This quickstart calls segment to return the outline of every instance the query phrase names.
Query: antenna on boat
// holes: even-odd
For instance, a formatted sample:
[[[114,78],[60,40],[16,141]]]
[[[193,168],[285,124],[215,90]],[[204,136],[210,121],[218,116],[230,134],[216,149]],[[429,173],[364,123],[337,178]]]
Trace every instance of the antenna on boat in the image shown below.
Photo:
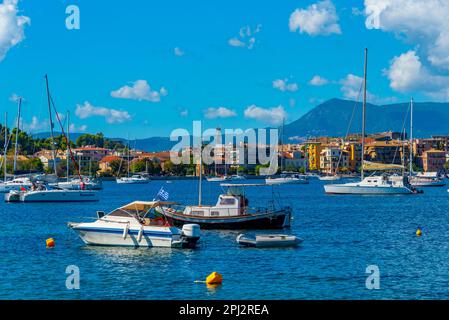
[[[22,97],[19,97],[18,100],[18,112],[16,129],[15,138],[14,160],[13,165],[13,173],[15,173],[17,168],[18,146],[18,139],[20,124],[21,111]]]
[[[362,140],[361,145],[362,143],[361,150],[361,180],[365,179],[364,178],[364,155],[365,139],[365,135],[366,109],[367,87],[367,68],[368,54],[368,50],[369,49],[365,48],[365,52],[364,71],[364,83],[363,81],[364,87],[363,97],[362,116]]]

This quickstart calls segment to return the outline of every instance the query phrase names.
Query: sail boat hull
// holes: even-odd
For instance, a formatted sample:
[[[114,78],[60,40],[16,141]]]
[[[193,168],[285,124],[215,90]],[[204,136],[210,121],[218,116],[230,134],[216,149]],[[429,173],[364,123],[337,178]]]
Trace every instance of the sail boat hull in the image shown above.
[[[363,186],[356,184],[352,185],[344,184],[334,184],[332,185],[325,185],[324,188],[326,194],[341,194],[352,195],[350,194],[357,195],[384,195],[413,194],[414,192],[410,189],[404,186],[403,187],[391,186]]]

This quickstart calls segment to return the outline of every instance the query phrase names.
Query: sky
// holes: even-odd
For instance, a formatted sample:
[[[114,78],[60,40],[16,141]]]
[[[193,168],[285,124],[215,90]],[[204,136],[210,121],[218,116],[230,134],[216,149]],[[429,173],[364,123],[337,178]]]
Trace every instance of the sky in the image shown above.
[[[198,1],[166,0],[162,1],[142,0],[115,1],[85,0],[62,1],[0,0],[0,113],[8,112],[10,126],[17,115],[17,97],[23,97],[22,127],[32,133],[49,131],[44,75],[48,74],[51,93],[59,113],[70,112],[71,131],[80,132],[101,132],[110,137],[145,138],[155,136],[168,136],[173,129],[182,128],[192,131],[192,120],[202,120],[204,128],[243,128],[276,126],[296,120],[321,102],[332,98],[357,99],[363,75],[363,50],[369,48],[368,71],[368,101],[377,104],[387,104],[407,101],[412,97],[417,101],[449,101],[449,1],[441,0],[294,0],[276,1],[236,0]],[[76,28],[76,11],[65,12],[70,4],[79,9],[79,28]]]

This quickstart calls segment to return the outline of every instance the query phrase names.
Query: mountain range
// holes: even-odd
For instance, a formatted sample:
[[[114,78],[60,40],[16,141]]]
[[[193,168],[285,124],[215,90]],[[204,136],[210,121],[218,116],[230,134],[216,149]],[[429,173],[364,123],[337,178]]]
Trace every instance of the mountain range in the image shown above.
[[[331,99],[320,104],[298,119],[284,126],[284,141],[292,141],[307,137],[329,136],[338,137],[343,137],[348,133],[361,133],[362,104],[351,100]],[[449,103],[423,102],[415,102],[413,115],[414,121],[414,137],[420,138],[429,137],[433,135],[449,135]],[[405,125],[407,132],[409,127],[409,102],[384,105],[367,104],[366,115],[366,133],[372,133],[390,131],[400,132]],[[169,137],[151,137],[142,139],[137,139],[130,142],[132,148],[149,152],[169,150],[178,142],[171,142]],[[44,132],[33,135],[39,138],[49,137],[49,132]],[[83,133],[71,133],[71,139],[75,140]],[[114,140],[127,141],[123,138],[110,138]]]

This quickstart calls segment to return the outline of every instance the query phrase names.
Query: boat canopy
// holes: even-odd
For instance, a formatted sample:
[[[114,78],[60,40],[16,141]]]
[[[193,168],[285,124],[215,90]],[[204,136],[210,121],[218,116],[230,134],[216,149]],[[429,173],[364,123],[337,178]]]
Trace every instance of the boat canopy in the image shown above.
[[[396,170],[400,170],[404,169],[404,166],[395,164],[388,164],[372,162],[364,160],[364,170],[371,171]]]
[[[179,204],[175,202],[159,201],[134,201],[124,206],[119,208],[119,209],[123,210],[132,211],[147,211],[153,208],[160,206],[177,205],[175,204]]]

